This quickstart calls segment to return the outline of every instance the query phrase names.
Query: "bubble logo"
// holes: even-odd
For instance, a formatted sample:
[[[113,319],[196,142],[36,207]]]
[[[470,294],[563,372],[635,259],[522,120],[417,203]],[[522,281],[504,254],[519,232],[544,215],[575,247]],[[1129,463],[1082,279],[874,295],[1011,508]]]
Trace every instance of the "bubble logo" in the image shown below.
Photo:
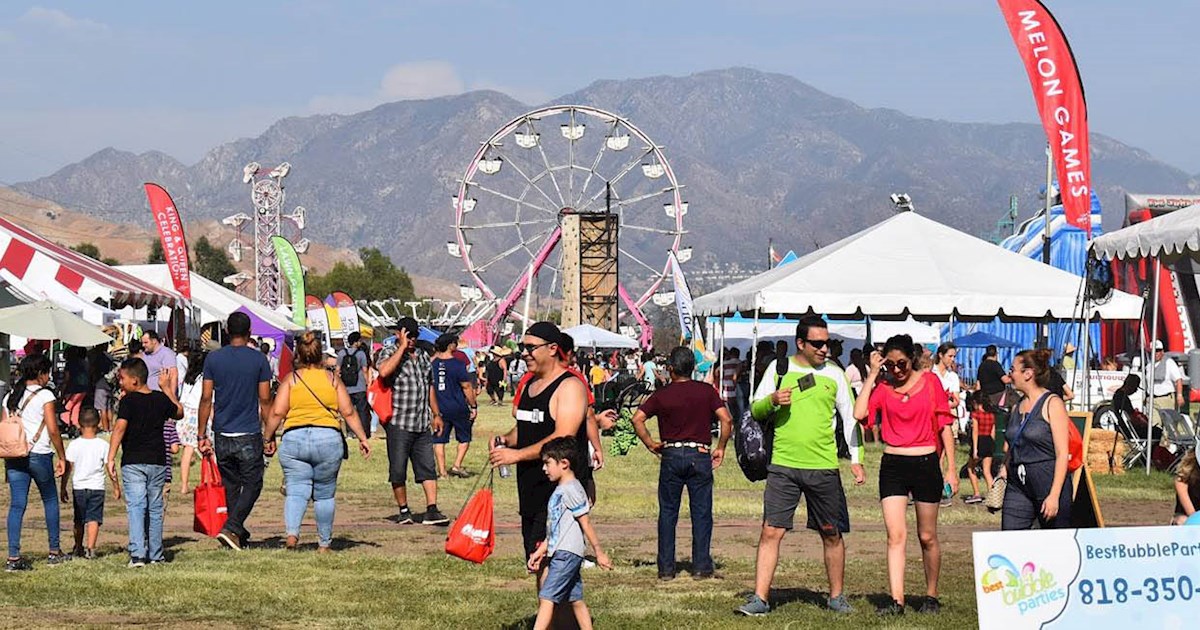
[[[472,543],[479,545],[486,544],[489,538],[490,530],[477,528],[468,523],[461,528],[461,533],[471,539]]]
[[[988,570],[981,576],[981,588],[984,594],[989,595],[1000,593],[1005,606],[1015,606],[1022,615],[1043,606],[1066,599],[1066,590],[1060,587],[1053,573],[1043,569],[1039,570],[1033,562],[1027,562],[1018,569],[1017,565],[1001,554],[993,554],[987,558]]]

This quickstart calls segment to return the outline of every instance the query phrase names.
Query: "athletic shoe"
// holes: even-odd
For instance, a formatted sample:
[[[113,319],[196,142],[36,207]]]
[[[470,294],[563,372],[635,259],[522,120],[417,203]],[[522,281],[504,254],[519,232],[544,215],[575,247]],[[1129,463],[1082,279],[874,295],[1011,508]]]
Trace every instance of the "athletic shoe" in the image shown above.
[[[964,503],[969,504],[978,504],[984,502],[984,497],[977,495],[971,495],[963,497]]]
[[[472,475],[469,472],[459,467],[452,467],[449,472],[449,476],[460,478],[468,478]]]
[[[827,605],[830,610],[837,613],[848,614],[853,613],[854,609],[849,603],[844,594],[834,597],[830,597],[827,602]]]
[[[399,510],[398,514],[388,517],[389,520],[401,525],[414,523],[413,512],[407,507],[406,507]]]
[[[770,604],[755,594],[746,603],[735,610],[738,613],[747,616],[764,616],[771,612]]]
[[[72,557],[61,552],[47,554],[47,565],[54,566],[62,564],[72,559]]]
[[[239,538],[232,534],[224,530],[221,530],[216,537],[218,541],[228,548],[237,551],[241,551],[241,546]]]
[[[131,558],[127,566],[127,567],[132,569],[137,568],[142,568],[146,566],[145,560],[138,558]]]
[[[85,549],[82,557],[86,560],[94,560],[96,557],[94,550],[89,548],[90,549]]]
[[[708,580],[713,579],[717,580],[724,579],[722,574],[715,572],[707,572],[697,573],[693,575],[693,580]]]
[[[14,559],[6,559],[5,572],[29,571],[33,569],[31,562],[23,558],[18,558]]]
[[[952,497],[943,496],[939,503],[940,507],[946,508],[952,506],[953,502]]]
[[[923,614],[936,614],[940,612],[940,602],[937,597],[926,597],[924,601],[918,609],[917,612]]]
[[[432,510],[427,510],[422,519],[422,524],[427,525],[449,525],[449,518],[438,510],[434,509]]]
[[[878,608],[876,612],[878,616],[902,616],[904,613],[904,605],[893,600],[883,607]]]
[[[676,578],[676,573],[666,573],[658,575],[658,580],[664,582],[671,581]]]
[[[160,565],[165,565],[167,562],[165,558],[163,559],[153,560],[149,562],[150,567],[151,566]]]

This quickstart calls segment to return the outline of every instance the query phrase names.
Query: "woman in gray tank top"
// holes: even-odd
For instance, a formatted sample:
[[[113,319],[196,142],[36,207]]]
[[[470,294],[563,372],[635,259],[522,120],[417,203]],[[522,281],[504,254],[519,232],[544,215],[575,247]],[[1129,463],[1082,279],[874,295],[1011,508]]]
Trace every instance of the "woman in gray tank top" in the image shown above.
[[[1069,447],[1069,420],[1063,400],[1046,389],[1050,382],[1050,350],[1024,350],[1015,357],[1010,374],[1014,386],[1024,397],[1012,411],[1005,432],[1008,447],[1006,464],[999,474],[1009,483],[1004,497],[1001,530],[1018,530],[1031,529],[1036,521],[1041,529],[1069,528],[1072,491],[1068,475]]]

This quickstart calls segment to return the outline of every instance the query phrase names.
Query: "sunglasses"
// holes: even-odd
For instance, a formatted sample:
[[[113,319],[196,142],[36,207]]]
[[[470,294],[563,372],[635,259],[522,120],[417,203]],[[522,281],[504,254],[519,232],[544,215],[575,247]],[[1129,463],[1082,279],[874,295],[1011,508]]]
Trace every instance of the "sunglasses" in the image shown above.
[[[537,349],[546,346],[551,345],[552,341],[539,344],[531,344],[525,343],[519,344],[522,354],[526,354],[532,356],[532,353]]]
[[[827,347],[829,343],[829,340],[816,340],[804,339],[803,341],[808,344],[819,350]]]
[[[910,365],[909,361],[904,359],[897,361],[887,361],[883,363],[884,369],[890,372],[906,371]]]

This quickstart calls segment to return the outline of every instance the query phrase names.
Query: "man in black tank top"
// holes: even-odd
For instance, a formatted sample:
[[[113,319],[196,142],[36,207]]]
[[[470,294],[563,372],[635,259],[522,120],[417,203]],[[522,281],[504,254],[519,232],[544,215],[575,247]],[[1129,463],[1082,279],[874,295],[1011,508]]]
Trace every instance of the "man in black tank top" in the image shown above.
[[[516,464],[518,493],[525,553],[528,558],[546,536],[546,521],[548,502],[554,488],[542,469],[540,450],[543,444],[556,437],[575,436],[584,454],[579,460],[585,466],[587,437],[585,422],[587,403],[586,385],[565,369],[558,359],[560,332],[555,324],[548,322],[537,322],[529,327],[520,344],[521,354],[533,376],[526,388],[515,412],[516,426],[501,438],[507,448],[493,448],[489,459],[494,466]],[[539,571],[538,580],[540,586],[543,573]]]

